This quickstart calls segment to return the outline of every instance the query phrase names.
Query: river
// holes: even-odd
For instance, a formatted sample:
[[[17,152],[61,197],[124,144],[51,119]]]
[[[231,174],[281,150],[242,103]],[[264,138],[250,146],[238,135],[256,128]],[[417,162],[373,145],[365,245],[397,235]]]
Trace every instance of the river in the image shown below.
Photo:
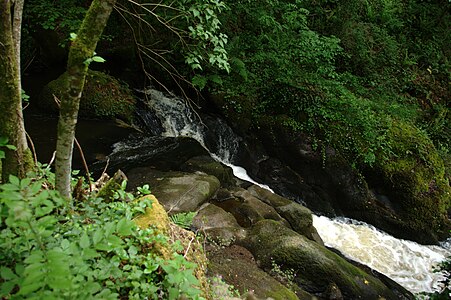
[[[361,263],[389,277],[414,293],[431,292],[440,289],[438,282],[444,275],[433,272],[433,267],[451,254],[450,246],[426,246],[410,241],[397,239],[366,223],[344,218],[331,219],[323,216],[314,216],[314,226],[327,246],[339,250],[344,256]],[[194,138],[210,152],[213,158],[231,167],[235,176],[270,190],[268,186],[256,182],[249,177],[245,169],[233,164],[233,154],[239,146],[239,140],[225,123],[220,126],[222,132],[216,135],[217,141],[208,148],[205,141],[205,125],[200,118],[182,98],[166,94],[156,90],[150,89],[145,91],[147,95],[147,103],[160,119],[163,129],[163,136],[188,136]]]

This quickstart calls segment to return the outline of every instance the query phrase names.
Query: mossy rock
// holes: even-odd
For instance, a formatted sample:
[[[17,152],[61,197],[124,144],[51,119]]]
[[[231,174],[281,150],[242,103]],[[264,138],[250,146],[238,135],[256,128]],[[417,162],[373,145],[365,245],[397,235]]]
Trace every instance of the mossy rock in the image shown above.
[[[214,276],[220,276],[226,283],[231,285],[237,289],[242,295],[250,291],[260,299],[288,300],[307,299],[313,299],[313,296],[304,291],[297,289],[298,295],[259,268],[253,258],[251,253],[243,247],[235,245],[221,249],[214,253],[209,258],[210,264],[209,269],[209,273]]]
[[[128,173],[130,180],[135,182],[148,183],[152,189],[152,193],[156,195],[169,214],[174,214],[195,211],[203,204],[212,198],[220,186],[220,182],[216,177],[202,173],[189,173],[174,171],[165,172],[156,170],[151,168],[138,168]]]
[[[161,234],[167,236],[170,232],[170,221],[168,216],[162,205],[157,200],[154,195],[147,195],[143,197],[136,200],[141,201],[145,199],[149,199],[152,203],[151,207],[146,208],[145,214],[140,215],[133,220],[138,226],[139,228],[144,229],[151,227],[154,229],[154,236]],[[172,251],[168,245],[163,243],[155,243],[153,248],[157,255],[159,255],[166,259],[170,259]]]
[[[229,187],[235,185],[235,178],[234,180],[233,170],[229,167],[215,160],[210,156],[204,155],[206,156],[197,156],[190,159],[184,163],[181,167],[182,171],[191,172],[200,171],[210,175],[212,175],[219,179],[221,186],[225,187]]]
[[[119,118],[127,121],[131,121],[134,111],[135,100],[131,90],[126,86],[113,77],[104,73],[97,71],[88,70],[82,96],[80,101],[79,116],[90,118],[103,118],[107,119],[114,118]],[[63,73],[60,77],[45,86],[40,96],[39,106],[47,111],[58,112],[58,107],[54,99],[53,95],[60,99],[67,80],[67,74]]]
[[[262,220],[252,227],[242,245],[249,249],[263,268],[271,269],[275,263],[283,270],[292,270],[296,274],[294,281],[303,289],[311,293],[318,294],[327,293],[331,284],[335,284],[339,288],[345,299],[399,299],[398,295],[377,278],[356,267],[338,255],[318,244],[272,220]],[[408,299],[412,295],[404,291]]]
[[[394,122],[388,133],[391,143],[393,155],[387,160],[379,163],[377,167],[378,172],[382,174],[384,191],[397,206],[400,217],[406,222],[408,226],[417,231],[431,230],[435,233],[448,232],[449,222],[446,217],[451,201],[451,190],[449,182],[446,177],[444,163],[432,142],[425,133],[412,125],[401,122]]]
[[[134,221],[140,229],[152,228],[154,236],[162,235],[168,237],[168,243],[152,243],[152,250],[154,254],[168,260],[173,258],[174,249],[171,245],[178,243],[183,247],[184,256],[187,260],[196,264],[196,268],[193,275],[199,280],[200,288],[202,292],[202,296],[208,300],[212,300],[210,288],[206,275],[207,265],[207,259],[203,247],[193,232],[184,229],[172,223],[165,210],[154,195],[147,195],[135,200],[140,202],[144,199],[151,200],[152,204],[150,207],[147,207],[145,213],[135,218]]]

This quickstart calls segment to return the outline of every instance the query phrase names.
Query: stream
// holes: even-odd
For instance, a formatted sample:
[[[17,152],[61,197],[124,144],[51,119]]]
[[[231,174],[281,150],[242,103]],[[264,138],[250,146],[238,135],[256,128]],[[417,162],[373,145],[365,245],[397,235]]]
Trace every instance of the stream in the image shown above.
[[[314,225],[324,242],[326,246],[337,249],[346,257],[366,265],[375,270],[389,277],[414,293],[431,292],[440,289],[438,282],[444,275],[433,272],[433,267],[451,254],[451,244],[444,243],[440,246],[427,246],[418,244],[412,241],[397,239],[366,223],[346,218],[330,218],[313,215]],[[250,178],[244,168],[234,165],[234,158],[240,143],[240,139],[224,121],[215,118],[215,122],[220,122],[219,126],[208,127],[198,114],[196,114],[184,100],[174,95],[168,94],[152,89],[141,91],[145,96],[145,102],[152,114],[159,119],[162,129],[162,135],[170,137],[187,136],[195,139],[217,160],[232,168],[235,176],[241,179],[258,185],[272,191],[268,186],[256,182]]]

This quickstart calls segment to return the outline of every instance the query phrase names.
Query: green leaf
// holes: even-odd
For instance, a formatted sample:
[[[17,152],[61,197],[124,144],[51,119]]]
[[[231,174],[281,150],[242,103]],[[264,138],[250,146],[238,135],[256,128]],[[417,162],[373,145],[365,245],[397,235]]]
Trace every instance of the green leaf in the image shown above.
[[[110,243],[110,245],[114,247],[118,247],[122,246],[123,242],[122,243],[122,239],[116,236],[113,235],[107,238],[108,243]]]
[[[4,267],[0,267],[0,273],[1,277],[5,280],[9,280],[16,279],[17,277],[17,276],[10,268]]]
[[[29,264],[33,264],[38,263],[44,261],[44,259],[43,252],[39,250],[38,251],[34,251],[25,259],[25,263]]]
[[[88,236],[85,231],[85,234],[84,232],[80,239],[79,244],[82,249],[88,248],[90,245],[90,241]]]
[[[2,298],[3,299],[9,299],[5,296],[8,296],[13,289],[16,285],[16,282],[14,281],[6,281],[1,284],[0,291],[0,295]]]
[[[9,140],[8,138],[4,136],[0,136],[0,146],[4,146],[7,145],[7,144]]]
[[[123,218],[118,222],[116,232],[120,235],[124,236],[131,235],[133,232],[132,228],[133,229],[135,225],[135,223],[134,222]]]
[[[93,56],[92,59],[92,61],[102,63],[106,61],[106,60],[99,56]]]
[[[103,239],[103,231],[101,229],[97,229],[94,234],[93,237],[93,244],[96,245]]]
[[[18,149],[13,145],[5,145],[5,147],[9,149],[14,151]]]
[[[38,282],[34,282],[34,283],[21,286],[19,291],[18,294],[19,295],[28,295],[37,290],[41,287],[41,282],[37,281]]]
[[[10,183],[14,185],[19,187],[20,186],[20,182],[19,178],[13,175],[10,175],[9,178]]]

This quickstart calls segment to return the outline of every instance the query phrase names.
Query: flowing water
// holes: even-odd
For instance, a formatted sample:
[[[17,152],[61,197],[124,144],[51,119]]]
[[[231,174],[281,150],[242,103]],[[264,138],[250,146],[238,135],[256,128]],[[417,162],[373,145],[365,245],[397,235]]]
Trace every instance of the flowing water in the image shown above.
[[[434,266],[444,260],[451,252],[444,247],[436,246],[424,246],[411,241],[397,239],[386,233],[379,230],[373,226],[366,223],[346,218],[340,218],[332,219],[322,216],[314,216],[313,223],[315,227],[327,246],[340,250],[345,256],[368,266],[377,271],[386,275],[406,288],[415,293],[422,292],[431,292],[439,288],[438,281],[442,276],[431,271]]]
[[[384,274],[414,293],[423,292],[429,292],[439,289],[438,282],[443,276],[432,271],[435,265],[451,255],[451,247],[445,245],[441,246],[424,246],[411,241],[397,239],[366,223],[345,218],[330,219],[326,217],[313,215],[314,225],[326,245],[340,251],[349,258],[366,265],[379,272]],[[222,120],[215,120],[221,124],[215,127],[213,134],[216,139],[207,141],[206,137],[212,129],[207,126],[185,101],[173,95],[168,95],[152,89],[145,90],[147,104],[159,118],[162,124],[164,136],[186,136],[194,138],[211,153],[212,157],[229,166],[233,169],[234,175],[239,178],[261,186],[270,190],[268,186],[260,184],[251,179],[244,168],[233,165],[233,159],[239,145],[239,139],[227,125]]]

